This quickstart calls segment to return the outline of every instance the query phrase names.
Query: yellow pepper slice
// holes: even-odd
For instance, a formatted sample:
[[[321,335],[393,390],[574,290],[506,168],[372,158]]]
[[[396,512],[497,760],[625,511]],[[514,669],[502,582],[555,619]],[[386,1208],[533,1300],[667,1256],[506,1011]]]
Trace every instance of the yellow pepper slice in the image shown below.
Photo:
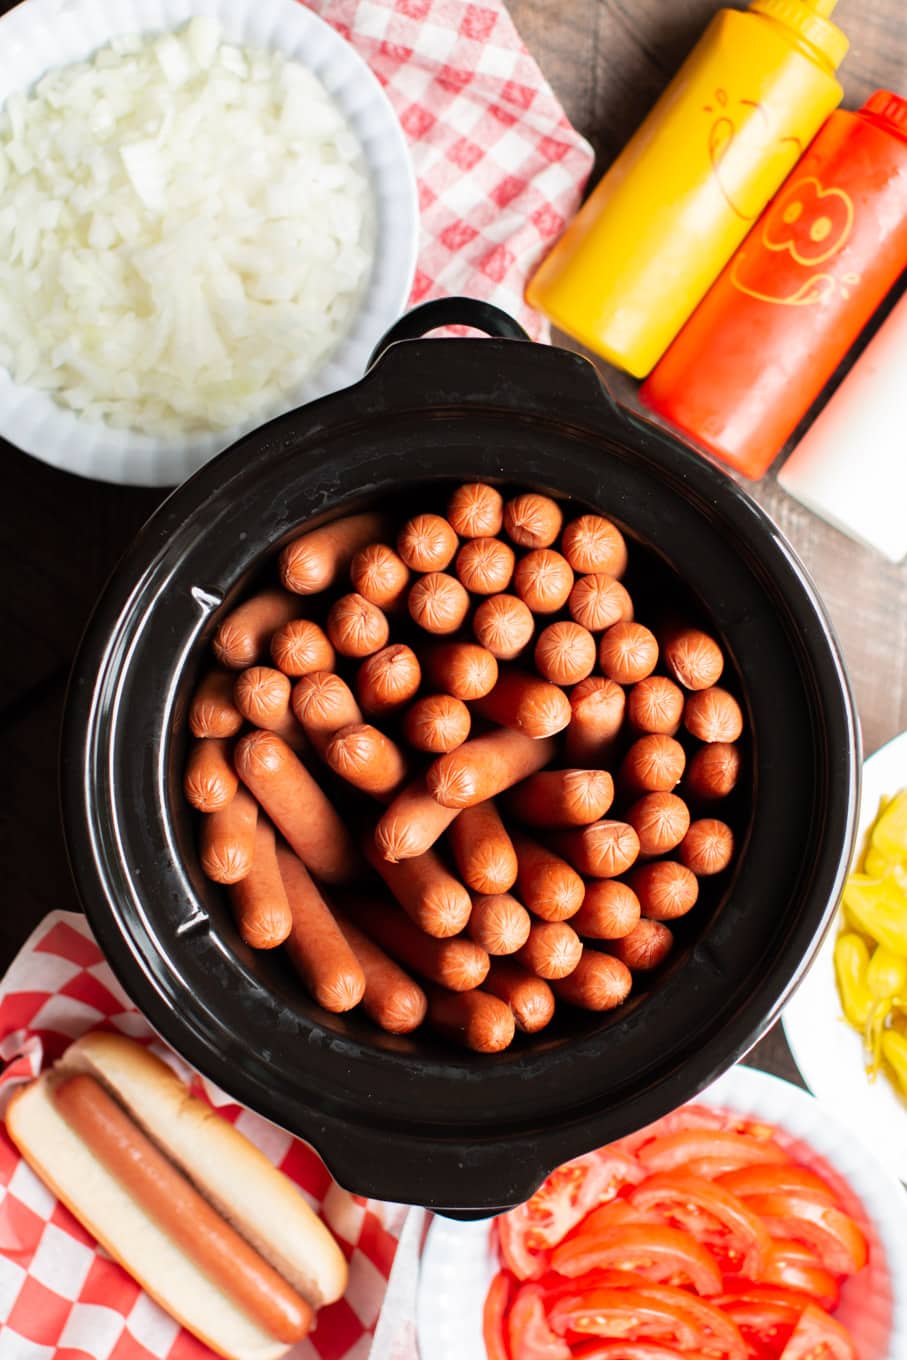
[[[888,1029],[882,1034],[881,1047],[883,1056],[892,1069],[903,1093],[907,1096],[907,1037],[893,1029]]]
[[[859,935],[849,932],[838,936],[834,948],[834,962],[839,993],[845,1017],[856,1029],[863,1033],[872,1008],[874,999],[867,986],[866,979],[870,958],[869,951],[865,942]]]
[[[856,873],[850,876],[844,889],[843,902],[847,913],[859,930],[871,936],[873,940],[895,953],[907,955],[907,894],[892,874],[878,881]]]
[[[902,790],[889,802],[874,825],[871,837],[871,848],[893,865],[907,858],[907,790]]]

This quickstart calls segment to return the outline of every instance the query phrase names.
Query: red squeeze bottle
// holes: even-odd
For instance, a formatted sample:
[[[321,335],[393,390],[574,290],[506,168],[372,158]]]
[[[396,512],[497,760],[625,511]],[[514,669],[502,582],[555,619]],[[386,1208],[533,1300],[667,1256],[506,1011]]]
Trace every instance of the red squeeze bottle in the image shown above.
[[[835,111],[641,389],[642,400],[662,417],[737,470],[754,479],[763,474],[907,264],[907,99],[879,90],[857,112]]]

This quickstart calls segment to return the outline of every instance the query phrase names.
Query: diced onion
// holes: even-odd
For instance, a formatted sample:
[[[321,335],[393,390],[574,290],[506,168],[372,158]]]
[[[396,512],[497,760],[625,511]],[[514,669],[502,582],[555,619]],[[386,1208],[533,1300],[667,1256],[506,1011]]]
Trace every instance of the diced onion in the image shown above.
[[[178,32],[117,39],[88,61],[51,71],[27,95],[12,93],[0,114],[0,360],[16,382],[37,387],[84,418],[165,438],[252,424],[292,404],[291,390],[323,363],[349,328],[374,260],[374,203],[360,145],[333,100],[312,72],[276,53],[245,50],[222,42],[217,23],[199,16]]]

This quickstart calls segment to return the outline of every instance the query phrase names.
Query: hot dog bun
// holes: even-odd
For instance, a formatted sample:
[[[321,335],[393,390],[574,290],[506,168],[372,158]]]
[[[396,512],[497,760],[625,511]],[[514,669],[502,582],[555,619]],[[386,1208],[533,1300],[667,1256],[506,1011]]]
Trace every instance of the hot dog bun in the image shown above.
[[[5,1115],[9,1135],[33,1170],[152,1298],[212,1349],[229,1360],[278,1360],[289,1348],[260,1327],[186,1257],[105,1168],[59,1114],[52,1092],[61,1077],[83,1072],[95,1077],[212,1205],[288,1283],[316,1307],[340,1298],[347,1284],[347,1266],[338,1245],[292,1183],[238,1131],[193,1097],[169,1067],[140,1045],[118,1034],[93,1033],[72,1044],[57,1064],[14,1096]]]

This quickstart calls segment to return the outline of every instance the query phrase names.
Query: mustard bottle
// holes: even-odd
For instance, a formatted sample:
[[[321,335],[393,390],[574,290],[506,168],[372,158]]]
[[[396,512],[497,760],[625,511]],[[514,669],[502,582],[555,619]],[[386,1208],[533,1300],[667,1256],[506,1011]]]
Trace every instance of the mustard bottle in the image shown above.
[[[647,375],[683,326],[844,92],[834,75],[848,48],[846,36],[829,19],[837,0],[753,0],[747,11],[720,9],[687,61],[529,282],[526,298],[558,327],[611,362],[640,378]]]

